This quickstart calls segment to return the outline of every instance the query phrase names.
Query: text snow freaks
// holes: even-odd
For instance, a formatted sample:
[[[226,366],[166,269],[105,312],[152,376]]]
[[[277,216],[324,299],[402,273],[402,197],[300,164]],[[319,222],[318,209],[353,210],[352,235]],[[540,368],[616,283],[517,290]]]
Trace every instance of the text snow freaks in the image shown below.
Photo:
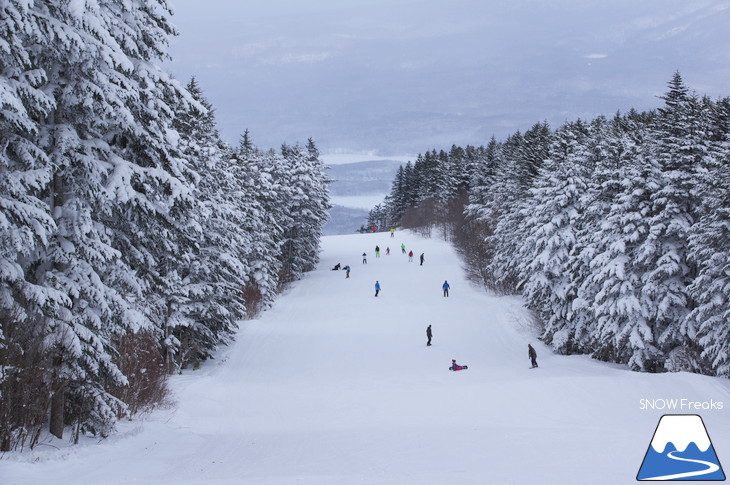
[[[665,410],[688,411],[711,410],[723,410],[723,402],[711,400],[709,401],[695,401],[688,399],[682,399],[676,398],[670,399],[662,398],[654,399],[642,398],[639,402],[640,410]]]

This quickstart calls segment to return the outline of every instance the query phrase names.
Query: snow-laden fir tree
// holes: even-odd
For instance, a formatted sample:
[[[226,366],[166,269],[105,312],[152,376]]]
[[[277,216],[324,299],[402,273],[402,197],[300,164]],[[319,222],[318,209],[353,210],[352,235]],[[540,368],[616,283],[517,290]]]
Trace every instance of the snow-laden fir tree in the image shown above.
[[[640,245],[637,252],[637,263],[649,269],[642,277],[643,286],[642,296],[649,301],[650,314],[648,318],[656,337],[656,342],[668,359],[663,365],[670,370],[696,370],[701,364],[698,349],[694,344],[696,330],[686,317],[693,304],[688,296],[687,288],[696,274],[696,269],[687,256],[688,239],[691,229],[697,218],[696,211],[699,205],[697,172],[705,153],[702,117],[696,106],[696,99],[690,95],[678,72],[669,83],[669,90],[664,97],[665,106],[659,109],[653,129],[652,158],[657,161],[658,170],[655,181],[649,181],[658,187],[651,195],[651,212],[648,216],[650,224],[648,236]]]
[[[194,103],[184,102],[177,110],[173,125],[180,136],[179,150],[196,174],[194,194],[199,212],[196,217],[202,227],[189,264],[177,270],[181,280],[177,284],[182,298],[178,305],[177,316],[172,332],[177,348],[174,357],[176,369],[209,358],[219,345],[230,342],[238,320],[246,315],[244,292],[246,277],[249,272],[247,256],[251,235],[245,231],[244,214],[238,208],[247,203],[236,199],[246,197],[235,183],[238,179],[230,176],[228,162],[228,148],[221,139],[216,125],[214,109],[206,99],[197,81],[193,77],[186,87]]]
[[[227,223],[239,226],[248,237],[244,245],[240,245],[233,249],[245,252],[239,256],[247,262],[247,273],[244,279],[246,285],[247,305],[252,312],[251,301],[261,302],[257,305],[264,309],[272,304],[280,289],[280,276],[282,269],[281,255],[286,225],[290,223],[290,216],[287,211],[288,203],[288,187],[285,181],[285,172],[282,167],[281,158],[274,151],[262,152],[253,145],[250,137],[247,133],[239,147],[230,154],[227,165],[232,188],[236,191],[230,195],[231,212],[236,217]]]
[[[531,204],[522,208],[527,236],[516,257],[521,281],[520,285],[530,307],[534,309],[545,323],[545,337],[556,349],[563,350],[575,336],[569,324],[572,320],[572,305],[576,292],[569,266],[571,253],[576,245],[584,208],[581,204],[581,199],[587,189],[587,183],[592,171],[585,141],[588,134],[586,125],[580,121],[563,126],[557,133],[550,151],[551,157],[545,160],[534,186],[530,191],[532,197]]]
[[[288,203],[287,212],[290,217],[287,225],[282,248],[282,258],[285,265],[286,278],[295,280],[300,278],[304,272],[311,271],[319,260],[320,238],[322,228],[328,219],[328,212],[330,208],[328,183],[323,164],[319,157],[319,153],[314,141],[310,138],[306,147],[283,145],[282,150],[282,166],[287,177],[281,188],[286,186]]]
[[[491,204],[495,207],[489,217],[494,217],[493,233],[485,242],[491,256],[485,272],[493,281],[492,286],[503,292],[514,292],[520,280],[519,270],[520,260],[518,256],[522,244],[528,235],[525,219],[530,212],[532,202],[530,193],[540,169],[549,155],[553,136],[546,136],[547,125],[537,123],[524,136],[519,132],[509,138],[502,145],[494,183],[491,187],[487,186],[484,190],[491,194]],[[527,140],[531,141],[536,146],[526,147]]]
[[[25,180],[28,187],[45,176],[48,182],[38,191],[56,227],[24,261],[27,280],[62,298],[48,299],[41,319],[45,327],[39,332],[47,347],[52,388],[51,424],[54,434],[61,435],[65,422],[75,422],[76,428],[106,434],[124,405],[110,391],[127,382],[115,363],[114,339],[122,334],[152,327],[148,301],[142,296],[151,288],[162,288],[158,270],[162,259],[172,260],[181,223],[173,220],[189,203],[186,164],[174,155],[176,134],[170,128],[172,110],[168,101],[180,98],[182,89],[154,64],[164,55],[167,37],[173,32],[167,20],[169,12],[165,1],[51,2],[14,2],[3,5],[3,14],[14,15],[12,23],[19,32],[9,45],[22,46],[23,53],[15,54],[3,73],[4,83],[31,67],[34,74],[26,76],[32,89],[23,89],[30,111],[37,127],[23,127],[19,116],[14,136],[22,136],[45,153],[35,163],[49,162]],[[44,224],[29,222],[28,229],[38,233]],[[32,145],[25,145],[23,158],[32,155]],[[54,309],[51,300],[63,303]]]
[[[651,212],[651,195],[657,186],[653,182],[658,167],[643,147],[647,131],[629,117],[613,119],[605,160],[596,166],[595,177],[601,183],[592,190],[595,202],[604,207],[597,213],[602,216],[596,220],[595,229],[585,234],[589,272],[580,283],[577,301],[584,311],[580,316],[587,319],[592,318],[593,324],[583,348],[602,360],[627,363],[635,370],[656,370],[661,353],[656,344],[656,337],[648,320],[648,302],[642,297],[644,273],[650,269],[638,263],[636,249],[649,233],[649,216]]]
[[[713,126],[708,155],[704,165],[706,169],[700,175],[703,205],[702,215],[691,230],[689,240],[689,257],[697,266],[697,275],[688,290],[696,305],[687,318],[691,327],[697,329],[697,338],[703,349],[702,356],[709,361],[713,372],[730,378],[730,250],[730,157],[730,100],[726,98],[717,103],[712,113]]]
[[[40,145],[40,122],[56,108],[53,96],[42,89],[49,75],[27,48],[30,40],[37,38],[38,22],[27,2],[3,2],[0,6],[0,451],[7,451],[21,445],[41,428],[47,414],[46,403],[51,390],[40,369],[46,365],[43,348],[39,345],[48,333],[45,323],[46,316],[57,314],[70,304],[66,295],[28,280],[25,273],[34,252],[48,243],[56,228],[42,193],[52,178],[52,165]]]

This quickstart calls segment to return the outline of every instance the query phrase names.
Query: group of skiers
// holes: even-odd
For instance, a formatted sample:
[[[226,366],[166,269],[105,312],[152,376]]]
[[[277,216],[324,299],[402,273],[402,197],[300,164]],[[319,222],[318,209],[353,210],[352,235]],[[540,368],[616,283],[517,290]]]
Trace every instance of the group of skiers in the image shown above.
[[[528,357],[531,363],[531,368],[537,368],[538,366],[536,359],[537,355],[533,346],[528,343]],[[432,328],[429,324],[426,330],[427,341],[426,345],[431,346],[433,337]],[[452,359],[452,365],[448,368],[453,371],[466,369],[469,367],[457,364],[455,359]],[[342,269],[346,271],[346,278],[349,278],[350,272],[350,266],[341,267],[339,262],[331,270],[338,270]],[[444,297],[449,297],[450,284],[445,280],[442,287]],[[375,286],[375,297],[378,297],[381,290],[380,282],[376,279]],[[380,258],[380,248],[377,244],[375,247],[375,254],[376,258]],[[422,266],[425,260],[425,255],[421,252],[420,259],[420,265]],[[367,264],[367,253],[363,252],[362,256],[363,260],[363,264]],[[409,258],[409,262],[411,262],[414,254],[412,250],[407,253]],[[406,254],[406,246],[402,242],[401,247],[402,254]],[[390,255],[390,248],[386,246],[386,255]],[[394,229],[390,229],[391,238],[394,237]]]
[[[349,265],[344,266],[346,267],[341,267],[341,265],[342,264],[338,263],[331,269],[334,271],[342,269],[343,270],[346,272],[346,278],[349,278],[350,272],[351,269]]]

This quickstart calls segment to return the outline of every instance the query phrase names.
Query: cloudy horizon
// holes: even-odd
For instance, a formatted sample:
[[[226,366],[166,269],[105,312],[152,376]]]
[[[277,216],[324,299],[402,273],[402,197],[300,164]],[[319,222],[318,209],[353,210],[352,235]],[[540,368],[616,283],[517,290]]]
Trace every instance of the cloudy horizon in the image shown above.
[[[323,153],[359,153],[384,157],[417,153],[454,144],[486,144],[494,134],[498,139],[546,120],[555,128],[565,121],[636,109],[654,109],[674,72],[679,70],[692,91],[715,98],[730,95],[726,87],[730,72],[730,3],[705,0],[610,1],[597,4],[568,0],[546,2],[459,0],[448,2],[405,0],[311,0],[305,3],[288,0],[272,0],[251,5],[228,0],[172,0],[173,22],[181,34],[170,43],[173,60],[164,66],[184,83],[194,74],[215,109],[223,137],[233,144],[246,128],[263,149],[314,138]]]

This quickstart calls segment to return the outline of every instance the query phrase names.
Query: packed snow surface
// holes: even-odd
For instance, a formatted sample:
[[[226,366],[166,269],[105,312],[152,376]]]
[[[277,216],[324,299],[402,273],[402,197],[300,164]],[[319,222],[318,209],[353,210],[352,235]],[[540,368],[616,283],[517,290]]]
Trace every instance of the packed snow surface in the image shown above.
[[[41,484],[269,485],[476,484],[632,484],[662,414],[701,414],[721,463],[730,463],[730,381],[685,373],[652,375],[629,372],[626,367],[598,362],[584,356],[555,356],[536,339],[537,332],[518,298],[492,296],[466,280],[460,259],[447,243],[397,230],[394,239],[385,233],[324,237],[321,265],[281,296],[273,308],[255,320],[242,323],[236,342],[215,361],[171,379],[178,405],[154,413],[145,420],[119,424],[119,434],[73,447],[61,441],[48,441],[31,452],[6,454],[0,462],[0,483],[16,485]],[[646,400],[676,399],[725,404],[721,410],[647,409]],[[539,368],[530,370],[527,343],[537,348]],[[332,268],[337,262],[353,267],[350,278]],[[448,371],[452,358],[470,369],[458,372]],[[431,324],[434,344],[427,348],[425,330]],[[413,263],[400,251],[401,243],[414,252]],[[442,297],[443,280],[450,282],[450,297]],[[373,297],[376,279],[383,286],[379,297]],[[381,247],[381,257],[375,258],[374,246]],[[422,252],[426,260],[422,267],[417,259]],[[362,264],[362,252],[368,254],[368,264]]]

